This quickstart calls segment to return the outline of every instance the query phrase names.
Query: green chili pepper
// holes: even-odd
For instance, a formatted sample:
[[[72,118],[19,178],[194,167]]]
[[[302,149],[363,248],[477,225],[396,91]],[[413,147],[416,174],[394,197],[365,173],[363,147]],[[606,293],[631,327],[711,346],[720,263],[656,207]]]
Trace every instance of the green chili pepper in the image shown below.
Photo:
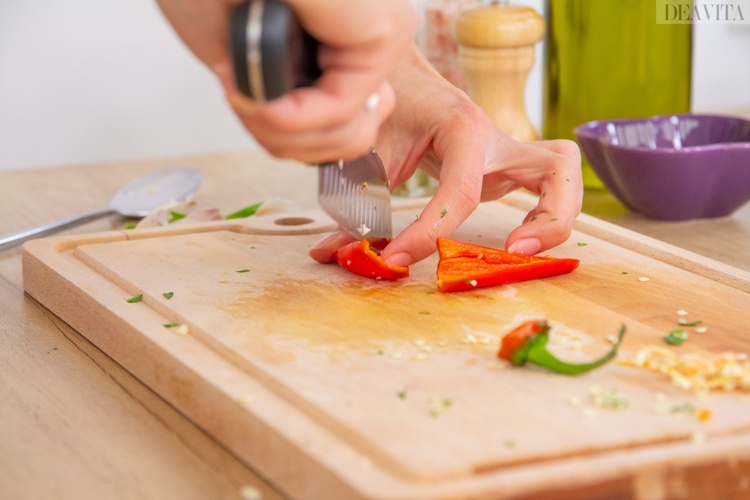
[[[531,363],[558,373],[569,375],[575,375],[585,373],[601,366],[614,358],[625,334],[625,324],[621,327],[617,341],[611,350],[598,360],[589,363],[577,364],[570,363],[560,360],[548,351],[546,346],[549,339],[549,325],[545,320],[540,321],[528,321],[512,331],[503,338],[498,357],[511,361],[515,366],[521,366],[527,363]]]

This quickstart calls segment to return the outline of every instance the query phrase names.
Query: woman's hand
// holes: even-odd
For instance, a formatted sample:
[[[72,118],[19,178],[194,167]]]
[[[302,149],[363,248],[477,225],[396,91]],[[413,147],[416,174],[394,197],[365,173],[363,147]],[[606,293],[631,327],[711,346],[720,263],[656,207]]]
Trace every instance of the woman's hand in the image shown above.
[[[415,36],[418,22],[416,11],[409,0],[318,0],[286,0],[307,31],[321,43],[318,63],[324,73],[313,87],[298,89],[267,103],[254,102],[236,91],[230,60],[228,26],[232,10],[242,0],[158,0],[160,8],[189,49],[218,76],[225,90],[227,99],[242,122],[259,143],[273,155],[312,163],[341,158],[352,159],[364,153],[375,144],[378,129],[394,108],[394,92],[386,78],[410,46]],[[365,105],[375,93],[378,97],[376,106]]]
[[[570,235],[574,219],[580,211],[583,193],[579,149],[572,141],[561,140],[524,143],[513,140],[494,127],[487,116],[462,92],[443,79],[414,47],[397,67],[390,80],[396,92],[398,107],[381,128],[376,147],[386,167],[391,184],[395,186],[406,181],[418,167],[440,180],[439,188],[416,221],[411,224],[389,244],[381,254],[390,265],[409,265],[425,258],[436,251],[436,237],[449,236],[472,213],[480,201],[494,200],[521,186],[540,195],[538,205],[508,237],[506,243],[506,250],[526,254],[535,254],[564,242]],[[311,252],[311,256],[321,262],[329,261],[337,248],[353,239],[338,231],[325,239]]]

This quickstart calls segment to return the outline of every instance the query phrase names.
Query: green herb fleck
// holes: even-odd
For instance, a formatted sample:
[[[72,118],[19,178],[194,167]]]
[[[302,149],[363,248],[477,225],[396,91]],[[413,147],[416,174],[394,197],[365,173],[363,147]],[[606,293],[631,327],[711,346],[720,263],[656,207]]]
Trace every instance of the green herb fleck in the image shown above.
[[[234,219],[245,218],[254,215],[263,203],[264,202],[260,202],[243,208],[226,216],[225,219]]]
[[[550,221],[556,221],[559,219],[557,218],[551,218]]]
[[[141,302],[143,298],[143,294],[138,294],[140,295],[136,295],[128,299],[127,300],[128,303],[136,303]]]
[[[679,326],[684,326],[691,327],[698,326],[702,324],[702,320],[693,321],[689,321],[682,319],[678,320],[678,322]]]
[[[588,246],[587,245],[587,243],[583,242],[579,242],[576,244],[580,247]]]
[[[685,330],[677,329],[672,331],[667,335],[662,338],[667,343],[671,345],[679,346],[683,344],[688,338],[688,334]]]
[[[135,229],[137,224],[135,222],[132,222],[125,224],[124,227],[125,230],[130,230]]]
[[[617,389],[613,388],[602,389],[596,388],[592,388],[590,392],[591,402],[594,407],[605,409],[620,410],[625,409],[629,406],[629,402]]]
[[[376,354],[381,356],[384,355],[384,351],[382,350],[378,350],[377,349]]]
[[[177,221],[186,217],[186,214],[181,213],[173,211],[170,211],[169,214],[168,223],[172,223]]]
[[[452,400],[448,399],[444,399],[440,400],[438,399],[432,398],[429,400],[430,408],[430,412],[431,416],[436,417],[443,413],[453,405]]]
[[[398,398],[404,400],[407,398],[408,394],[408,388],[405,387],[405,388],[397,392],[397,394]]]
[[[539,217],[535,216],[532,216],[530,219],[530,221],[533,221],[537,219]]]
[[[171,292],[167,292],[163,293],[163,296],[168,300],[172,298],[174,296],[174,292],[170,291]]]
[[[419,314],[422,315],[428,315],[431,313],[428,311],[420,311]]]
[[[162,325],[166,328],[173,328],[178,326],[178,324],[174,322],[169,322],[171,323],[166,323]]]
[[[441,219],[445,217],[447,213],[447,209],[443,209],[441,212],[440,217]]]
[[[626,271],[622,271],[621,274],[626,275],[630,273]]]
[[[240,269],[242,270],[238,270],[235,272],[240,273],[246,273],[250,271],[249,269]]]

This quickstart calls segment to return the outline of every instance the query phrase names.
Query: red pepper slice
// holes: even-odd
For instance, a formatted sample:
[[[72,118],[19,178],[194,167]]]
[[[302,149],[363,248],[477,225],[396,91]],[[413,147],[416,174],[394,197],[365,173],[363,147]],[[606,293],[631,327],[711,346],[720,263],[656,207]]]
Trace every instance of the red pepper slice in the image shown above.
[[[548,277],[571,272],[578,267],[580,261],[572,258],[557,258],[550,256],[533,256],[511,253],[506,251],[446,238],[438,238],[437,245],[440,258],[437,269],[438,289],[442,292],[452,292]]]
[[[364,277],[375,279],[395,280],[409,276],[409,271],[408,267],[404,266],[389,267],[379,253],[389,243],[389,239],[382,239],[371,242],[364,239],[360,241],[355,241],[340,248],[333,254],[339,265],[348,270]]]

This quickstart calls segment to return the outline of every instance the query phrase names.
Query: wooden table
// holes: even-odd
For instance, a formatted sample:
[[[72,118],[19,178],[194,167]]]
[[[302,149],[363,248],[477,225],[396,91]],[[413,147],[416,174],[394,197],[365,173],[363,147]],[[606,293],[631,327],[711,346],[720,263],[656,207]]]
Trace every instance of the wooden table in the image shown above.
[[[3,394],[0,415],[0,498],[242,498],[261,493],[264,500],[282,497],[275,489],[149,389],[23,291],[20,247],[0,253],[0,388]],[[294,200],[302,210],[316,206],[315,170],[287,162],[272,160],[262,153],[252,152],[126,163],[0,173],[0,235],[104,206],[118,187],[134,177],[167,165],[184,164],[200,167],[207,177],[196,199],[201,206],[218,208],[225,213],[273,196]],[[604,192],[588,195],[585,209],[615,223],[743,269],[750,271],[750,204],[733,217],[717,221],[697,221],[671,224],[649,221],[627,212]],[[111,218],[87,224],[69,232],[91,232],[123,227],[123,220]]]

